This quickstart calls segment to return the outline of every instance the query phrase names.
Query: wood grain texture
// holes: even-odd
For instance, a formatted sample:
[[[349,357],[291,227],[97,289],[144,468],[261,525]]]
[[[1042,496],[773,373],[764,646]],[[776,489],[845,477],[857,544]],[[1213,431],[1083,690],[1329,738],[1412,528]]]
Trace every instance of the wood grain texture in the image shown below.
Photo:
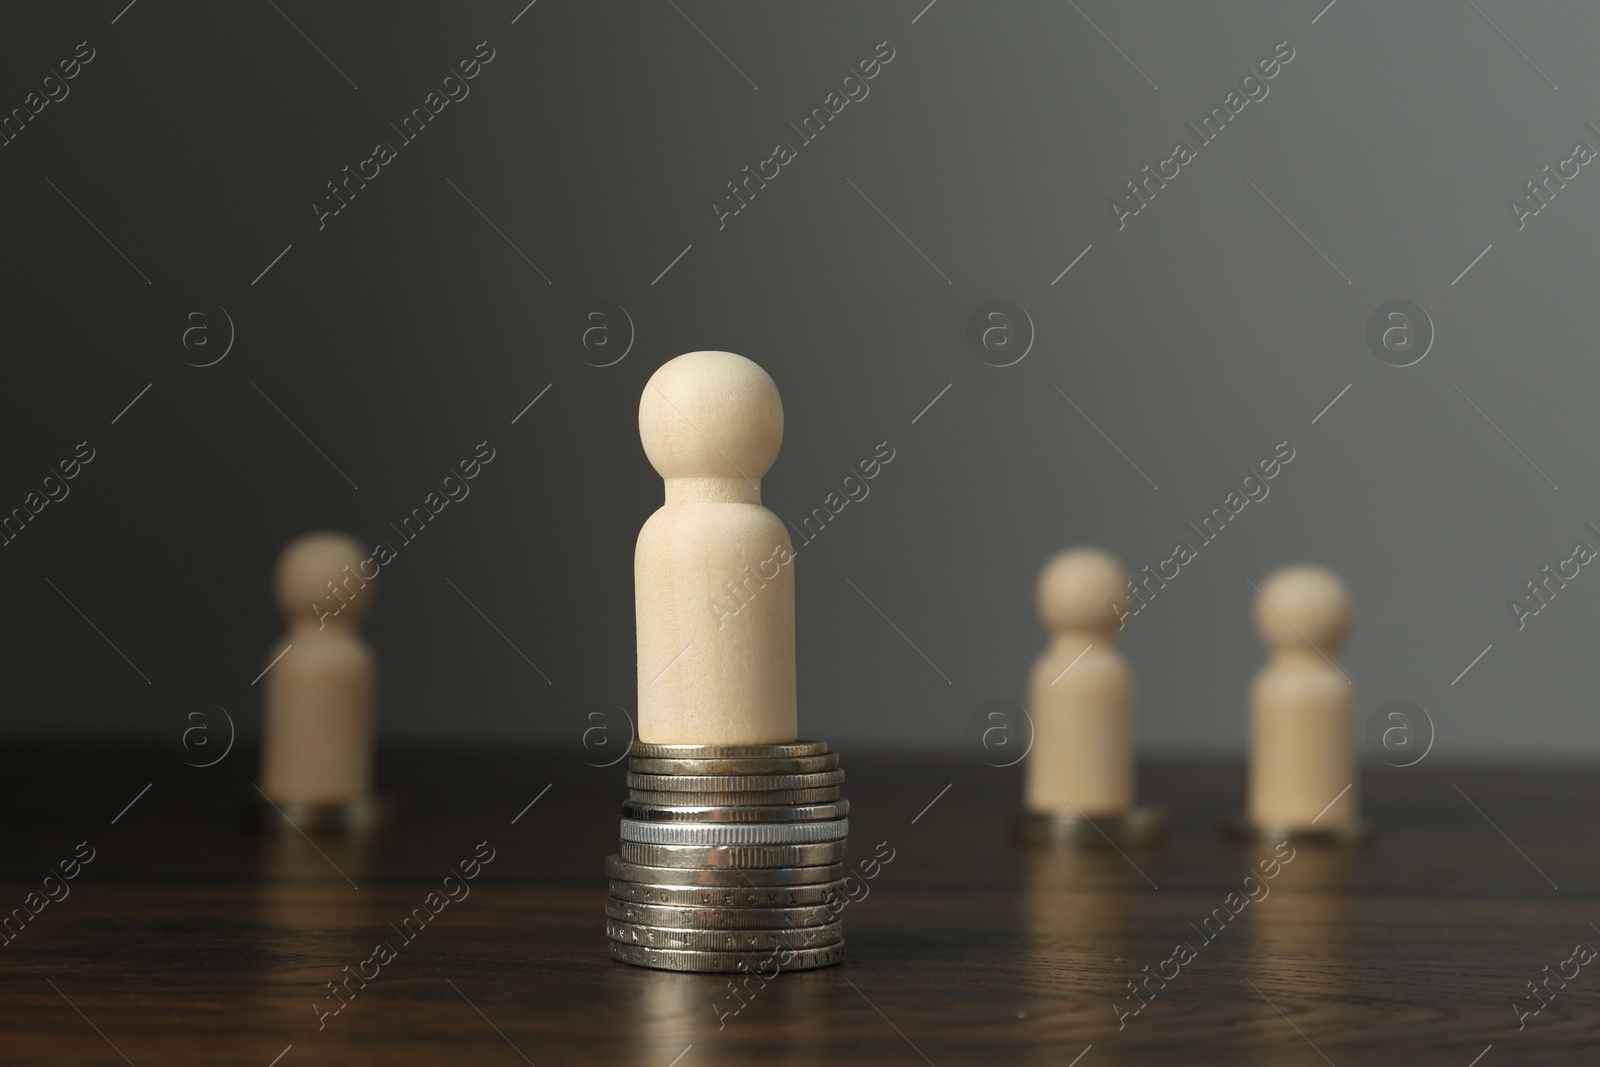
[[[1243,807],[1243,772],[1237,764],[1142,764],[1140,791],[1172,812],[1166,847],[1127,855],[1021,849],[1006,832],[1021,799],[1020,767],[998,772],[971,760],[885,761],[845,752],[856,862],[888,843],[894,855],[843,914],[849,962],[831,970],[779,976],[719,1028],[716,1005],[731,1006],[726,977],[655,973],[610,962],[603,939],[604,855],[615,848],[623,768],[587,768],[581,752],[382,754],[379,787],[400,803],[395,822],[371,841],[323,844],[324,856],[294,837],[254,841],[236,830],[234,801],[248,793],[253,754],[241,749],[211,770],[185,768],[172,752],[15,749],[4,789],[6,840],[0,855],[0,907],[19,907],[86,840],[95,857],[0,950],[0,1064],[174,1065],[365,1064],[541,1065],[1034,1064],[1080,1064],[1466,1065],[1492,1044],[1479,1065],[1591,1062],[1600,1038],[1600,974],[1580,973],[1520,1033],[1510,1004],[1584,940],[1600,945],[1600,859],[1593,848],[1600,810],[1586,769],[1381,768],[1367,773],[1367,813],[1381,835],[1359,852],[1298,848],[1258,901],[1226,911],[1270,849],[1221,841],[1215,825]],[[395,957],[318,1031],[327,982],[360,967],[380,941],[399,947]],[[1130,1005],[1126,983],[1161,968],[1182,941],[1196,954],[1120,1031],[1114,1004]],[[483,843],[493,850],[464,897],[429,914],[424,903]],[[393,927],[419,907],[430,919],[408,943]]]

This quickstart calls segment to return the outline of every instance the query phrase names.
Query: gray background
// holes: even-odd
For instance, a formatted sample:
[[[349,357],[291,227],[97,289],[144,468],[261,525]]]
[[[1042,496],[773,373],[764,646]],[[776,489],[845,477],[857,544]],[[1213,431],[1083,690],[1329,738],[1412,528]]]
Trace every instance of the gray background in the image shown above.
[[[0,509],[15,507],[84,438],[98,457],[1,555],[7,679],[0,729],[13,734],[178,736],[190,708],[224,706],[247,734],[258,727],[262,654],[282,630],[268,590],[274,555],[298,531],[329,526],[376,541],[484,439],[498,458],[384,573],[367,631],[382,659],[381,728],[390,740],[577,739],[591,701],[633,707],[632,545],[662,491],[637,442],[636,400],[654,367],[684,350],[728,348],[767,367],[786,403],[786,443],[762,490],[771,509],[798,521],[885,439],[897,457],[797,562],[802,732],[846,747],[959,746],[972,709],[992,698],[1018,700],[1043,636],[1033,616],[1032,581],[1048,553],[1075,542],[1107,545],[1135,568],[1155,561],[1281,440],[1297,457],[1123,634],[1140,681],[1139,744],[1150,751],[1239,751],[1246,684],[1264,655],[1248,621],[1253,582],[1285,562],[1326,562],[1354,587],[1358,620],[1344,657],[1363,710],[1402,697],[1429,709],[1441,758],[1594,755],[1600,578],[1585,571],[1520,632],[1506,601],[1597,522],[1592,324],[1600,176],[1589,166],[1519,233],[1506,202],[1600,120],[1600,10],[1570,2],[1145,4],[663,3],[216,4],[110,0],[6,13],[0,103],[10,110],[84,39],[98,56],[0,155],[7,257]],[[1296,58],[1120,233],[1106,202],[1285,39]],[[896,57],[801,156],[720,232],[707,203],[887,39]],[[320,232],[311,204],[483,40],[497,51],[470,89]],[[1420,303],[1438,330],[1428,358],[1406,369],[1380,363],[1363,340],[1368,315],[1393,297]],[[964,340],[973,308],[998,297],[1025,307],[1038,335],[1026,359],[1002,370],[979,361]],[[616,366],[585,366],[578,319],[607,299],[628,310],[637,340]],[[205,311],[214,347],[184,349],[193,311]],[[226,360],[200,370],[225,340],[224,307],[238,334]]]

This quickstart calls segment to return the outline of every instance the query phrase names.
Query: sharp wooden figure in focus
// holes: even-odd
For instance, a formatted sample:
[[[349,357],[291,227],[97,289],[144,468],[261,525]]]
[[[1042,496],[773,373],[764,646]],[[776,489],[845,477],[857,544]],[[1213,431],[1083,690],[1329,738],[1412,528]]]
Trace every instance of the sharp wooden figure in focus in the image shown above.
[[[794,741],[797,733],[794,627],[794,555],[784,524],[760,503],[760,480],[778,455],[783,429],[783,409],[774,381],[754,362],[729,352],[702,351],[681,355],[658,368],[645,387],[639,409],[640,436],[649,461],[665,480],[665,502],[640,529],[635,556],[639,739],[648,743],[717,744],[768,744]]]

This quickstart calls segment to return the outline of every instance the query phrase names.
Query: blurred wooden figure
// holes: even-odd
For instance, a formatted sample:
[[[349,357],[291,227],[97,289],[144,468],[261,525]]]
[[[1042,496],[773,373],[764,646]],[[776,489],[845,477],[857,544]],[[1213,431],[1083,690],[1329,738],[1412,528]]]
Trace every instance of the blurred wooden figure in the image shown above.
[[[266,822],[322,830],[358,829],[375,821],[380,809],[371,796],[376,665],[372,652],[356,628],[371,602],[375,582],[361,575],[364,554],[359,542],[344,534],[320,532],[299,536],[284,549],[278,561],[275,596],[289,626],[286,635],[269,651],[264,679],[264,715],[260,790],[273,810],[261,813]]]
[[[1302,564],[1278,570],[1259,588],[1253,611],[1256,627],[1272,656],[1255,677],[1250,693],[1251,745],[1247,811],[1242,829],[1257,836],[1292,836],[1341,840],[1362,838],[1354,731],[1355,699],[1353,685],[1334,660],[1351,626],[1352,610],[1348,589],[1338,576],[1324,568]]]
[[[1082,844],[1147,843],[1159,838],[1165,821],[1162,811],[1134,806],[1133,683],[1131,668],[1114,644],[1128,601],[1128,582],[1123,566],[1113,555],[1096,548],[1079,547],[1059,552],[1046,563],[1037,585],[1039,619],[1051,633],[1050,644],[1034,664],[1029,687],[1029,711],[1035,737],[1025,765],[1025,812],[1021,824],[1022,836],[1036,840],[1067,840]]]

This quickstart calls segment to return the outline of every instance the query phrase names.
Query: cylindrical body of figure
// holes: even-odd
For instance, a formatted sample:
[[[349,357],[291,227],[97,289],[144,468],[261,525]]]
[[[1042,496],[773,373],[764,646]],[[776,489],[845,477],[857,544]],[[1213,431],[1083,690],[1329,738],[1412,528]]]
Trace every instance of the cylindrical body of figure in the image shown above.
[[[794,565],[789,538],[780,519],[758,503],[731,501],[742,482],[721,486],[723,497],[678,503],[681,478],[668,481],[668,504],[653,514],[640,531],[635,555],[635,589],[639,674],[639,732],[641,741],[653,743],[774,743],[794,740],[797,729],[794,620]]]
[[[1056,640],[1035,664],[1030,681],[1029,706],[1035,741],[1025,769],[1025,804],[1029,811],[1069,817],[1085,816],[1091,819],[1125,814],[1134,801],[1133,737],[1132,732],[1133,682],[1128,665],[1116,648],[1098,644],[1084,652],[1085,640]]]
[[[353,630],[317,639],[306,633],[298,643],[293,630],[286,640],[295,647],[269,670],[265,678],[262,789],[276,803],[342,803],[363,800],[370,793],[372,773],[373,718],[376,672],[373,656]]]
[[[1249,821],[1256,826],[1302,830],[1319,829],[1334,831],[1353,829],[1359,822],[1359,784],[1353,745],[1355,700],[1351,685],[1313,651],[1281,653],[1257,674],[1251,693],[1251,757],[1248,810]]]
[[[646,386],[640,402],[640,436],[649,460],[665,481],[665,502],[641,528],[635,555],[639,739],[647,743],[716,744],[784,743],[796,739],[797,725],[794,631],[794,556],[783,522],[760,504],[760,479],[776,459],[782,438],[783,414],[775,383],[759,366],[730,352],[686,353],[659,367]]]

